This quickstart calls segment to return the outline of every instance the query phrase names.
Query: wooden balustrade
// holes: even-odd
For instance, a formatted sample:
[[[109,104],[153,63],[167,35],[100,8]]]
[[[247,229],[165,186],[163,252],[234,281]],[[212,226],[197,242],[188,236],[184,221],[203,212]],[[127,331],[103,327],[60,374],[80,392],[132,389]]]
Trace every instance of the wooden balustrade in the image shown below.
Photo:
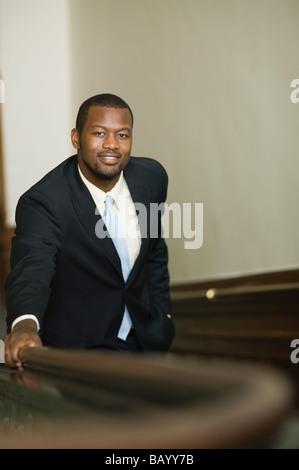
[[[173,300],[173,316],[176,326],[176,336],[172,349],[177,352],[216,354],[223,354],[238,357],[273,359],[290,359],[290,343],[295,338],[299,338],[299,284],[268,286],[211,289],[184,294],[180,293]]]
[[[4,365],[0,366],[0,448],[56,448],[147,449],[202,449],[259,447],[273,438],[287,418],[292,407],[294,391],[291,382],[283,375],[270,367],[266,371],[253,363],[177,356],[171,354],[162,357],[158,355],[128,355],[121,353],[75,351],[41,348],[27,348],[22,351],[23,371],[11,370]]]
[[[11,240],[14,235],[15,226],[5,226],[5,224],[0,222],[0,267],[1,265],[0,274],[0,301],[3,307],[5,307],[5,282],[8,275],[10,271],[10,262],[11,244]]]
[[[176,336],[171,350],[176,353],[193,354],[200,356],[214,356],[253,360],[272,364],[282,369],[290,375],[298,388],[298,402],[299,400],[299,390],[298,365],[291,362],[291,341],[299,337],[299,269],[273,273],[213,280],[186,286],[178,286],[172,289],[173,317],[176,327]]]

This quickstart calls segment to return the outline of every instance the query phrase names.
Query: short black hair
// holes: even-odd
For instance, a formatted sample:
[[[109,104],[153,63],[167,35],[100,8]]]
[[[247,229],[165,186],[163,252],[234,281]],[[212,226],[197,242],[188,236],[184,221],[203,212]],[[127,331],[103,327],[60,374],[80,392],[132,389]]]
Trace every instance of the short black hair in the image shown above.
[[[127,103],[121,98],[113,94],[107,93],[102,93],[104,94],[99,94],[92,97],[83,102],[79,109],[78,114],[76,120],[76,129],[81,133],[83,129],[87,119],[89,108],[92,106],[97,106],[102,107],[128,109],[130,112],[132,120],[132,128],[133,126],[133,114],[131,109]]]

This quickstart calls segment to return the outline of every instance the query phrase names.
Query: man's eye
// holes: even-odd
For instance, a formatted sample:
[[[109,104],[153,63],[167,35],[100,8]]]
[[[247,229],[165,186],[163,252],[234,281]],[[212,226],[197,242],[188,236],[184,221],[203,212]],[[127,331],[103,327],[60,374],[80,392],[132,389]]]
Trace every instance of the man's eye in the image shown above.
[[[118,134],[120,138],[124,138],[128,137],[128,135],[123,133],[119,133],[121,134]]]
[[[100,131],[96,131],[98,132],[95,132],[95,135],[101,136],[104,135],[104,132]]]

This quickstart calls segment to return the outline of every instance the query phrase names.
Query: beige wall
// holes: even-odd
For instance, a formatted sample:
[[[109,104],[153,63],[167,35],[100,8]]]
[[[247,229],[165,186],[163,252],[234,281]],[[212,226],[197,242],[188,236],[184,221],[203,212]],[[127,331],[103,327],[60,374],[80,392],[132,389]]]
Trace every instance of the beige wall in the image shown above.
[[[75,107],[87,96],[98,92],[109,91],[121,94],[133,107],[136,117],[134,152],[138,155],[153,156],[166,165],[170,178],[168,202],[204,202],[204,244],[199,250],[185,250],[183,239],[168,239],[172,282],[192,280],[217,274],[265,269],[276,267],[297,265],[299,261],[298,175],[299,171],[298,146],[299,106],[290,102],[290,84],[293,78],[299,77],[299,59],[297,47],[299,40],[299,2],[295,0],[157,0],[129,0],[124,3],[117,0],[72,0],[71,18],[72,68],[72,102]]]
[[[69,6],[67,0],[0,0],[0,73],[5,85],[5,102],[3,106],[3,130],[6,176],[7,206],[7,224],[13,224],[15,205],[20,195],[55,165],[61,161],[70,150],[69,130],[72,123],[70,117],[70,81]]]
[[[244,272],[299,265],[298,242],[299,236],[298,204],[299,144],[299,104],[290,103],[291,81],[299,76],[299,58],[297,46],[299,42],[299,2],[295,0],[28,0],[0,0],[6,16],[1,15],[0,66],[6,86],[6,103],[5,142],[10,219],[17,198],[22,191],[50,168],[69,154],[69,130],[73,124],[78,107],[85,98],[100,92],[119,93],[132,107],[135,115],[134,154],[157,158],[167,169],[170,179],[168,202],[202,202],[204,206],[204,243],[199,250],[184,250],[184,239],[169,239],[171,282],[189,281],[225,273]]]

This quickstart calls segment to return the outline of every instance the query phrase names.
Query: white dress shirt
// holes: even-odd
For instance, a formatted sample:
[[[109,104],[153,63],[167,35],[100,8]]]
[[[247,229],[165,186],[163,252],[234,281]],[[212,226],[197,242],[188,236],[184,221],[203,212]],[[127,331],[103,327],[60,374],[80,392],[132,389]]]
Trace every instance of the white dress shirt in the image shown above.
[[[118,215],[122,228],[125,234],[129,251],[131,268],[132,268],[140,250],[141,242],[141,234],[138,219],[133,201],[122,171],[118,181],[111,191],[107,192],[107,193],[98,188],[86,179],[79,168],[79,173],[83,181],[89,190],[92,197],[101,216],[104,216],[105,204],[105,197],[109,194],[114,198],[114,206]]]

